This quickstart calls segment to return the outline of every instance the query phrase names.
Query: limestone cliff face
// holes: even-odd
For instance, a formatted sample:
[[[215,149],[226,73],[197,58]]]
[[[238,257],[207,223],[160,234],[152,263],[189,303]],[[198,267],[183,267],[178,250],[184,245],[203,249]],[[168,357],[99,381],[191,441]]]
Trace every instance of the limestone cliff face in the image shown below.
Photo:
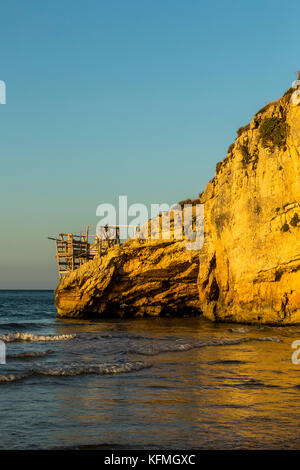
[[[279,101],[271,103],[256,114],[248,126],[240,129],[235,143],[230,147],[226,159],[217,165],[216,174],[201,197],[201,202],[205,204],[205,246],[200,252],[200,265],[198,282],[201,307],[205,316],[213,320],[244,322],[256,322],[282,324],[300,322],[300,106],[293,104],[291,98],[293,90],[289,90]]]
[[[197,278],[199,270],[199,253],[185,250],[185,241],[175,241],[151,240],[147,241],[137,240],[130,240],[119,247],[110,248],[107,254],[100,259],[96,258],[82,266],[61,280],[56,290],[56,307],[60,316],[77,317],[86,316],[90,317],[113,316],[140,316],[175,315],[194,314],[200,312],[197,284]]]
[[[130,316],[179,314],[203,312],[206,317],[215,321],[251,322],[283,324],[300,322],[300,106],[291,99],[293,90],[289,90],[281,99],[268,105],[256,114],[248,126],[239,129],[236,141],[231,145],[224,161],[218,164],[215,176],[201,196],[201,202],[205,207],[205,245],[200,251],[187,251],[185,240],[177,241],[150,240],[146,241],[130,240],[118,248],[111,248],[101,260],[96,258],[61,280],[56,290],[56,304],[59,315],[72,317],[85,316]]]

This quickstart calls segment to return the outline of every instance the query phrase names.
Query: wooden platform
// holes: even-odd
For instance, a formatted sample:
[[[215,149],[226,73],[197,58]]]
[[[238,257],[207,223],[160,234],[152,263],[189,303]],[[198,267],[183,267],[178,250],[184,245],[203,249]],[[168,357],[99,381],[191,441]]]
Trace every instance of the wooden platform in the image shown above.
[[[56,255],[59,277],[61,278],[78,268],[83,264],[91,260],[96,256],[102,257],[110,247],[120,244],[120,225],[106,226],[101,227],[100,233],[91,233],[90,229],[97,226],[87,226],[85,233],[81,233],[78,235],[71,233],[59,233],[59,238],[48,237],[48,239],[56,241]]]

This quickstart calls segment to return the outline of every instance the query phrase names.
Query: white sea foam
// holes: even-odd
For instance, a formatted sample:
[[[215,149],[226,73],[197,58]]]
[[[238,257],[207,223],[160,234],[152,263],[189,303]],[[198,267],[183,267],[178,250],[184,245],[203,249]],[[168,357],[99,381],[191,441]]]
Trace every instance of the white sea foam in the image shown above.
[[[30,371],[22,374],[14,374],[0,375],[0,384],[18,381],[28,377],[33,373]]]
[[[127,373],[149,368],[153,365],[140,361],[135,362],[129,362],[116,364],[106,363],[80,363],[62,364],[52,367],[42,367],[38,366],[22,374],[14,374],[0,375],[0,384],[18,381],[31,376],[46,376],[67,377],[91,374],[106,375],[113,375],[123,373]]]
[[[53,350],[48,350],[46,351],[40,351],[42,352],[36,351],[26,352],[14,354],[10,354],[6,356],[9,359],[14,359],[18,360],[27,359],[33,359],[41,357],[43,357],[54,352]]]
[[[50,335],[36,335],[31,333],[15,332],[14,333],[10,333],[5,335],[0,335],[0,340],[4,341],[5,343],[16,342],[38,342],[59,341],[63,341],[72,339],[77,335],[73,334]]]
[[[55,376],[75,376],[89,374],[111,375],[141,370],[147,368],[151,367],[151,364],[139,361],[137,362],[128,362],[120,364],[109,364],[104,363],[100,364],[90,363],[83,364],[85,363],[60,364],[54,367],[50,368],[45,367],[34,370],[34,373],[38,375]]]
[[[250,330],[246,328],[242,327],[240,328],[230,328],[229,331],[233,333],[243,334],[251,332],[250,331]]]

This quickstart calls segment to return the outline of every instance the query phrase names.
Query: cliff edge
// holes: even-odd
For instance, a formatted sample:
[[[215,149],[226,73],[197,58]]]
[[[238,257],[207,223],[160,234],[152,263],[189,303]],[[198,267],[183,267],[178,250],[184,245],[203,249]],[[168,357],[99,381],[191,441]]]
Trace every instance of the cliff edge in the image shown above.
[[[217,165],[215,177],[208,185],[200,201],[205,204],[205,246],[200,252],[200,265],[198,283],[201,308],[205,316],[216,321],[255,322],[282,324],[300,322],[300,124],[300,105],[294,105],[292,97],[294,90],[290,89],[281,99],[266,106],[254,116],[250,124],[238,130],[238,136],[234,144],[230,145],[226,159]]]

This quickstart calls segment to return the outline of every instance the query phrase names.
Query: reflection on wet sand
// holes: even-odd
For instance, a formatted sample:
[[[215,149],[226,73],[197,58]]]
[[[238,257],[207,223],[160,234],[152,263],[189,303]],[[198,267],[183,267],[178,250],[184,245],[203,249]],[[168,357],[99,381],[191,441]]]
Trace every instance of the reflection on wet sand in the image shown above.
[[[112,377],[85,376],[78,385],[56,388],[52,398],[56,405],[56,417],[62,424],[56,428],[56,441],[66,446],[71,442],[94,446],[101,445],[150,448],[295,448],[300,444],[297,432],[300,416],[299,405],[298,370],[291,362],[291,340],[298,332],[280,335],[275,327],[262,331],[250,326],[246,336],[280,336],[283,342],[255,342],[217,347],[211,346],[183,351],[162,353],[151,357],[153,364],[151,369],[140,371],[133,376],[120,375]],[[208,337],[232,337],[234,330],[230,332],[228,325],[215,326],[197,319],[190,319],[183,324],[182,320],[149,322],[143,321],[80,325],[80,331],[116,335],[130,335],[122,345],[137,342],[158,341],[166,343],[178,341],[178,328],[181,321],[180,341],[195,340]],[[132,352],[129,359],[136,360]],[[63,425],[67,420],[68,428]]]

